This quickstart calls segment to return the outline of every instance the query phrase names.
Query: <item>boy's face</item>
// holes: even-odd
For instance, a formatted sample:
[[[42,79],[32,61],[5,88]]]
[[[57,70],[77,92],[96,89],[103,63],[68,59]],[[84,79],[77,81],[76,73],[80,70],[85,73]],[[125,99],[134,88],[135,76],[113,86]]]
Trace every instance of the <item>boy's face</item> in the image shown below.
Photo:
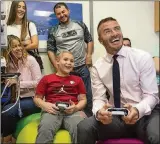
[[[74,64],[74,58],[72,54],[68,53],[64,53],[60,54],[60,55],[57,61],[58,69],[59,72],[65,75],[67,75],[73,70]]]

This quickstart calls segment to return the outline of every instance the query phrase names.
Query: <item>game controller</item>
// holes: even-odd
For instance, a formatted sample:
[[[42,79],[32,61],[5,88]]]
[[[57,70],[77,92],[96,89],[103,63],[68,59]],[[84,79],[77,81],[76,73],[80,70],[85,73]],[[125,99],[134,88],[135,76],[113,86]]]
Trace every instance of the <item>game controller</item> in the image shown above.
[[[112,115],[114,115],[127,116],[129,112],[128,109],[124,108],[109,108],[106,110],[112,113]]]
[[[58,107],[60,111],[64,111],[68,106],[69,108],[69,103],[65,102],[56,102],[56,106]]]

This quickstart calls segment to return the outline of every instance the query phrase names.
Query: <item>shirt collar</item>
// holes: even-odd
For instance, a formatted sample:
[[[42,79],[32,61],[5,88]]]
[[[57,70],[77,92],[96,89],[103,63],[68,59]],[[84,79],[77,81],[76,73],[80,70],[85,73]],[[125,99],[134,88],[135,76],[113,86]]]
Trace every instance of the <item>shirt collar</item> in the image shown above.
[[[72,25],[72,21],[73,20],[69,19],[69,23],[67,24],[59,23],[60,27],[65,29],[66,28],[70,27]]]
[[[126,49],[123,45],[122,48],[118,51],[117,55],[124,57],[128,56],[127,55],[127,47]],[[113,57],[114,56],[108,53],[106,53],[105,58],[108,62],[111,62]]]
[[[128,56],[127,55],[127,50],[129,49],[124,46],[122,46],[122,48],[118,51],[117,55],[124,57]]]

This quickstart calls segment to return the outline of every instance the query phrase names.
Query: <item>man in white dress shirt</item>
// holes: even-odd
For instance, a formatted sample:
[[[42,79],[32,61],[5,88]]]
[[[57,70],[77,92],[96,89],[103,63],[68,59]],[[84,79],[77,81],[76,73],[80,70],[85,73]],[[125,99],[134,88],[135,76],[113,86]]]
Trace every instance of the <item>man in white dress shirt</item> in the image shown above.
[[[141,139],[145,144],[160,144],[159,129],[159,125],[160,109],[157,104],[159,103],[158,93],[158,89],[156,81],[156,73],[153,60],[150,54],[139,49],[132,48],[123,46],[123,35],[121,31],[121,28],[116,19],[109,17],[100,21],[97,29],[99,38],[99,42],[105,47],[107,53],[96,62],[93,67],[91,73],[92,81],[93,103],[93,110],[94,116],[86,119],[78,124],[78,142],[81,144],[89,143],[90,144],[95,144],[96,141],[101,140],[105,140],[113,138],[134,137]],[[118,60],[119,82],[119,89],[119,106],[116,106],[117,96],[116,98],[114,83],[113,64]],[[111,114],[113,113],[106,111],[110,107],[125,107],[129,110],[129,114],[126,116],[116,116]]]

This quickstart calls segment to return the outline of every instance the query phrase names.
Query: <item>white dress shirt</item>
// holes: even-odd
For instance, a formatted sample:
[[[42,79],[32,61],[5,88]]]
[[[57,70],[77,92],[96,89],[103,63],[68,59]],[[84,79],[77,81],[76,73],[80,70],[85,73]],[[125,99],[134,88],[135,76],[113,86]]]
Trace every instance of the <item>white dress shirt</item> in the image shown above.
[[[120,83],[121,95],[120,93],[121,99],[121,106],[123,107],[124,104],[128,103],[137,108],[139,112],[139,118],[143,117],[145,115],[150,115],[150,114],[152,110],[159,101],[158,92],[158,87],[156,81],[156,73],[153,60],[150,54],[146,52],[139,49],[131,48],[123,46],[117,54],[119,55],[117,59],[118,63],[119,63],[120,73]],[[114,108],[113,87],[112,73],[113,59],[113,55],[111,55],[107,53],[107,54],[99,59],[93,66],[91,70],[92,94],[93,92],[93,112],[96,116],[97,111],[102,108],[104,104],[108,101],[106,95],[107,90],[110,96],[109,101],[109,102]]]

